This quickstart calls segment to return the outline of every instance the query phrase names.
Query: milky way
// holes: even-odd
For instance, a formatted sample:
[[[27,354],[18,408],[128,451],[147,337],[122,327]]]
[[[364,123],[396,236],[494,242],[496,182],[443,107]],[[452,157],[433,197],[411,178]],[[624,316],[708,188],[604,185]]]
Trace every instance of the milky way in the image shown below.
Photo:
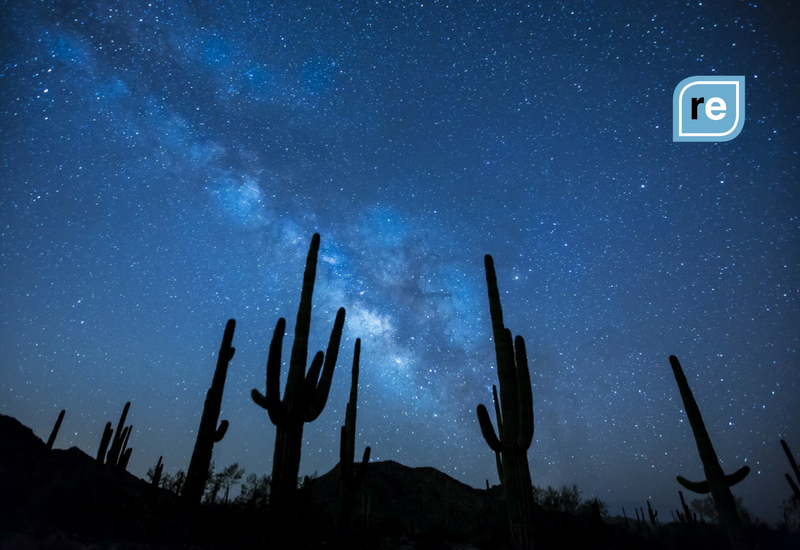
[[[669,353],[680,357],[726,472],[747,464],[754,472],[733,490],[760,517],[774,522],[788,490],[780,438],[800,451],[800,362],[798,356],[800,269],[798,10],[788,4],[626,3],[296,3],[292,8],[260,2],[32,2],[4,8],[0,89],[2,155],[0,213],[0,412],[15,416],[45,438],[62,407],[68,411],[56,446],[77,446],[94,455],[104,426],[131,400],[131,472],[142,477],[163,453],[166,472],[187,467],[226,320],[235,317],[237,326],[222,415],[231,427],[213,453],[217,467],[237,462],[250,473],[270,472],[275,428],[248,394],[263,387],[269,339],[279,316],[294,324],[305,257],[313,232],[322,234],[310,347],[324,349],[337,307],[347,308],[345,332],[329,402],[320,419],[306,428],[301,474],[325,473],[338,462],[338,427],[344,420],[354,340],[363,339],[357,446],[371,445],[374,459],[437,468],[475,487],[498,482],[493,455],[481,437],[475,412],[497,382],[483,266],[487,252],[495,258],[507,327],[527,338],[537,426],[529,457],[535,485],[577,484],[585,497],[600,496],[615,514],[649,499],[664,517],[679,505],[675,475],[702,480],[702,468],[668,361]],[[747,100],[744,130],[734,141],[717,143],[672,142],[672,93],[678,82],[693,75],[745,75]]]

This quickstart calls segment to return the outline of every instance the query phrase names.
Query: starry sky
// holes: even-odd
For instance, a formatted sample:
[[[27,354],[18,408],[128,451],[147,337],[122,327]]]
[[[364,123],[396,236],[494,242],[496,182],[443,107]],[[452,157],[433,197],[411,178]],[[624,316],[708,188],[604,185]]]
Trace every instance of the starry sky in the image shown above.
[[[106,421],[117,423],[124,401],[131,400],[131,472],[142,477],[163,453],[166,472],[187,467],[226,320],[238,321],[221,416],[231,427],[213,454],[218,467],[237,462],[249,473],[270,473],[275,429],[249,396],[252,387],[264,391],[266,356],[275,322],[283,315],[292,335],[305,258],[313,232],[322,234],[310,348],[324,349],[338,306],[347,310],[344,336],[328,405],[318,421],[306,426],[301,474],[325,473],[338,462],[339,426],[344,422],[354,341],[362,338],[357,451],[370,444],[373,458],[436,468],[475,487],[498,483],[494,456],[480,435],[475,407],[491,403],[491,385],[497,382],[483,264],[484,253],[494,256],[507,326],[527,340],[537,425],[529,459],[535,485],[577,484],[585,497],[600,496],[615,515],[651,500],[663,519],[679,506],[675,476],[705,477],[667,356],[679,356],[727,473],[747,463],[753,473],[733,491],[759,517],[776,522],[781,501],[789,495],[781,437],[800,454],[800,309],[800,170],[800,44],[796,38],[800,9],[788,2],[297,2],[96,1],[6,3],[2,9],[0,96],[0,412],[15,416],[45,440],[61,408],[68,410],[56,447],[77,446],[94,456]],[[747,117],[741,135],[727,143],[673,143],[672,94],[679,81],[694,75],[745,75]]]

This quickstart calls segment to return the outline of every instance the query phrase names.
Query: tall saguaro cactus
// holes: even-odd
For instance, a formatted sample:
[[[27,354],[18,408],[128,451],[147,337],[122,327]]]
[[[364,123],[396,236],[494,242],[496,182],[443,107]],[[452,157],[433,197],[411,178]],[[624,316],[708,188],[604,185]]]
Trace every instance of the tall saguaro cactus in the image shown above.
[[[727,534],[733,550],[742,550],[750,548],[742,522],[737,512],[734,498],[729,488],[743,480],[749,473],[750,469],[746,465],[730,475],[725,475],[712,444],[699,409],[677,357],[672,355],[669,359],[696,443],[707,480],[700,482],[693,482],[677,475],[677,481],[684,487],[691,491],[703,494],[711,493],[723,529]]]
[[[188,504],[199,504],[203,495],[208,475],[214,444],[222,440],[228,428],[228,420],[222,420],[217,428],[220,414],[224,388],[229,364],[235,353],[235,349],[232,345],[236,322],[231,318],[226,325],[211,386],[207,393],[196,442],[181,495]]]
[[[486,254],[485,267],[500,389],[498,401],[496,386],[493,390],[497,423],[497,434],[492,426],[487,409],[482,404],[477,407],[477,414],[483,436],[489,446],[499,456],[497,463],[508,511],[514,548],[518,550],[527,550],[533,548],[533,500],[532,485],[527,455],[534,434],[534,417],[531,385],[524,339],[518,335],[512,343],[512,333],[504,325],[496,274],[492,257]]]
[[[351,487],[358,486],[363,480],[371,451],[368,445],[363,453],[362,464],[357,473],[355,467],[355,444],[357,409],[358,380],[360,368],[360,360],[361,340],[356,338],[351,378],[351,386],[348,404],[346,408],[345,425],[341,427],[340,450],[340,461],[342,480],[345,485]]]
[[[365,476],[371,452],[371,447],[367,446],[364,451],[361,465],[356,472],[355,459],[355,446],[358,380],[360,363],[361,340],[356,338],[354,350],[349,401],[346,408],[345,425],[341,427],[340,450],[340,466],[342,481],[342,487],[340,497],[340,548],[350,548],[351,531],[350,514],[353,503],[354,492],[362,485]]]
[[[271,421],[277,428],[273,462],[271,503],[278,509],[290,509],[293,505],[297,487],[304,423],[316,420],[326,405],[339,348],[345,317],[344,307],[338,310],[326,352],[318,351],[306,372],[313,292],[320,241],[320,234],[314,234],[307,257],[291,355],[283,400],[280,396],[280,380],[282,345],[286,322],[283,317],[278,320],[270,345],[266,371],[266,395],[253,388],[251,396],[255,403],[267,410]]]

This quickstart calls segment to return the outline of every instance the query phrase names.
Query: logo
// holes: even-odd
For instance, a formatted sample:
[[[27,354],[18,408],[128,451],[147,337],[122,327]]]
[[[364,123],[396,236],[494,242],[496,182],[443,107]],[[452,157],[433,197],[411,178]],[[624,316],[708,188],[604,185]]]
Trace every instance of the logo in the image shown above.
[[[673,141],[719,142],[732,140],[739,135],[744,124],[745,110],[745,76],[695,76],[682,80],[675,89],[673,96]]]

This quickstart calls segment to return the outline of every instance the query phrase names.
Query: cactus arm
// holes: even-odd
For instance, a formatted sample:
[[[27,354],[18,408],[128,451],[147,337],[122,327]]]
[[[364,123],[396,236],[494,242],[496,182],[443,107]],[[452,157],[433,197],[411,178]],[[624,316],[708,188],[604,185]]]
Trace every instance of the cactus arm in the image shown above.
[[[518,422],[520,415],[517,405],[519,394],[517,386],[517,377],[514,366],[513,349],[513,338],[509,329],[503,329],[499,342],[504,342],[500,346],[496,340],[496,352],[498,359],[498,374],[500,385],[499,393],[503,423],[502,430],[499,435],[500,439],[510,448],[516,444],[516,437],[519,432]]]
[[[518,416],[519,430],[517,445],[523,449],[528,449],[532,442],[534,431],[534,420],[532,390],[526,352],[525,343],[522,336],[517,336],[515,340],[515,347],[517,367],[517,390],[519,394],[518,402],[519,418]]]
[[[299,417],[302,422],[310,422],[311,410],[311,404],[318,386],[318,379],[323,366],[324,358],[324,353],[318,350],[309,366],[301,391],[299,404],[293,410],[293,418]],[[316,419],[315,415],[312,419]]]
[[[267,367],[267,375],[266,400],[271,420],[278,425],[285,422],[286,409],[280,395],[280,379],[282,346],[286,323],[285,318],[280,318],[277,323],[270,346]]]
[[[108,421],[104,429],[97,455],[96,460],[101,464],[103,463],[107,452],[108,447],[112,437],[113,433],[112,423]]]
[[[500,404],[496,385],[492,386],[493,399],[494,409],[495,407],[496,420],[498,428],[498,433],[502,433],[502,417],[500,408]]]
[[[725,476],[724,480],[726,485],[730,487],[740,482],[745,479],[750,472],[750,468],[748,466],[744,466],[732,474],[730,474]]]
[[[677,476],[676,478],[680,485],[689,490],[696,493],[701,494],[708,494],[711,490],[708,481],[696,482],[691,481],[681,476]]]
[[[497,432],[502,434],[502,419],[498,394],[496,385],[493,385],[492,389],[493,397],[493,402],[495,410],[497,424],[498,428]],[[498,478],[502,484],[503,478],[503,469],[501,452],[496,450],[495,449],[496,466]]]
[[[128,444],[133,427],[133,425],[130,425],[123,430],[124,441],[120,453],[120,457],[116,465],[118,467],[124,471],[127,466],[127,459],[125,459],[126,455],[130,458],[130,453],[127,452],[132,450],[128,448]]]
[[[127,448],[122,454],[119,461],[118,467],[121,471],[125,471],[126,469],[132,453],[132,448]]]
[[[224,437],[227,431],[230,423],[226,420],[222,420],[214,435],[214,443],[220,442]]]
[[[258,405],[264,409],[270,411],[267,403],[267,398],[260,392],[256,389],[251,389],[251,397],[254,402]]]
[[[280,318],[275,327],[270,345],[266,370],[266,392],[264,396],[254,388],[251,393],[252,399],[260,406],[268,411],[271,422],[277,426],[284,425],[287,420],[286,410],[280,396],[280,380],[282,345],[286,324],[285,318]]]
[[[345,307],[338,310],[327,348],[325,354],[325,358],[321,376],[305,417],[305,422],[311,422],[317,419],[326,405],[330,390],[334,370],[338,355],[345,319]]]
[[[505,452],[505,448],[498,438],[491,423],[487,409],[482,403],[477,408],[477,414],[482,434],[486,442],[493,451],[502,453]]]

